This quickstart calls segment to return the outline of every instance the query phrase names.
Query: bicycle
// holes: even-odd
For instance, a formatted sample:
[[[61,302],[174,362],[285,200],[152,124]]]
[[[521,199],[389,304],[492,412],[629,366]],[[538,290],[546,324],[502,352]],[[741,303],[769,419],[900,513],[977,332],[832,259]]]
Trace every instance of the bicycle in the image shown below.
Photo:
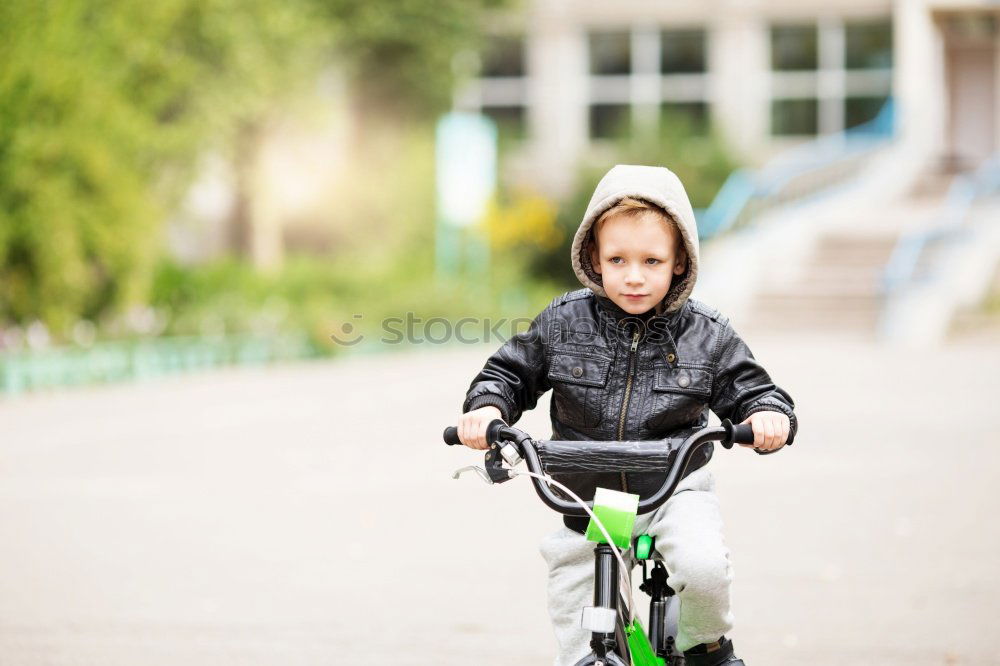
[[[639,442],[599,441],[555,441],[533,440],[529,434],[495,419],[487,428],[488,448],[483,468],[472,465],[460,468],[452,475],[455,479],[472,470],[488,483],[499,484],[521,475],[529,476],[542,502],[562,515],[591,517],[585,536],[595,544],[594,606],[584,608],[581,625],[592,632],[591,653],[577,662],[575,666],[684,666],[684,656],[675,647],[679,603],[673,590],[667,584],[667,571],[656,551],[654,538],[647,534],[631,538],[635,517],[656,510],[670,498],[696,453],[708,446],[706,463],[711,457],[714,441],[729,449],[735,444],[753,444],[754,438],[750,425],[734,425],[727,419],[719,426],[693,430],[686,436]],[[594,501],[587,502],[547,474],[607,471],[652,471],[668,471],[660,488],[647,498],[598,487]],[[642,565],[643,581],[639,589],[650,596],[648,634],[636,616],[631,583],[631,568],[623,558],[628,554]],[[449,445],[461,444],[455,426],[444,430],[444,442]],[[553,485],[573,500],[563,499],[553,491]],[[524,460],[528,471],[514,469]],[[762,455],[776,452],[753,449]],[[625,597],[620,592],[620,582],[624,583]],[[653,562],[652,571],[646,571],[649,560]]]

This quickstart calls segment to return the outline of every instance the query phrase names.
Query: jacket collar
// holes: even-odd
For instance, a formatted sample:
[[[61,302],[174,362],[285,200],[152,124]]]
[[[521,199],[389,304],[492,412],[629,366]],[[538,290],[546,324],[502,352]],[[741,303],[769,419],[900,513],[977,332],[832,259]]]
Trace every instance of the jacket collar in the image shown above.
[[[643,314],[633,315],[623,310],[608,297],[595,294],[599,314],[603,318],[607,318],[616,325],[633,324],[641,321],[643,325],[650,326],[657,325],[661,326],[665,324],[671,330],[689,306],[686,300],[679,309],[672,312],[664,312],[657,315],[651,310]]]
[[[665,312],[658,315],[652,311],[639,315],[628,314],[607,297],[595,295],[597,311],[601,321],[601,326],[609,337],[616,339],[623,345],[631,344],[635,330],[640,332],[640,339],[651,343],[660,344],[671,350],[676,350],[675,332],[679,321],[685,316],[690,305],[686,300],[680,308],[672,312]]]

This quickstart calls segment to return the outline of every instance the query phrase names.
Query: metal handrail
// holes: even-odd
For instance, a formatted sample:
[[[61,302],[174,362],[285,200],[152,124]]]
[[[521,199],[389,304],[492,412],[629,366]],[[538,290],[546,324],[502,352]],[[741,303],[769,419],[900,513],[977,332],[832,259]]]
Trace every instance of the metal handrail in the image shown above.
[[[930,243],[952,237],[960,233],[970,210],[977,198],[1000,189],[1000,153],[995,153],[978,167],[974,172],[958,176],[952,183],[946,195],[939,221],[933,228],[901,235],[897,242],[883,271],[882,280],[882,294],[890,298],[913,283],[918,263],[926,248]]]
[[[703,240],[746,223],[751,217],[776,204],[799,199],[815,192],[830,184],[830,178],[821,178],[795,192],[795,180],[823,173],[830,169],[849,167],[852,161],[885,144],[893,135],[894,120],[893,99],[889,98],[874,119],[858,126],[806,142],[780,154],[759,170],[736,169],[729,176],[709,206],[698,219],[699,235]]]

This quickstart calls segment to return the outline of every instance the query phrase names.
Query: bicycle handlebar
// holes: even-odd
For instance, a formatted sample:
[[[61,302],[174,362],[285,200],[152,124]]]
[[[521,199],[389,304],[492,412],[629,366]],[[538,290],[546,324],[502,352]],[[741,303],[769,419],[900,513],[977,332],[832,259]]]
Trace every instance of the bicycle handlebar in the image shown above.
[[[734,444],[753,444],[754,440],[754,435],[751,426],[743,424],[738,425],[733,425],[733,435],[732,440],[727,444],[723,443],[726,449],[730,448]],[[457,427],[450,426],[444,429],[443,436],[444,443],[450,446],[461,445],[462,443],[458,435]],[[500,420],[494,420],[488,425],[486,437],[487,441],[500,441],[497,436],[499,428],[509,428]],[[601,442],[608,446],[614,446],[617,442]]]
[[[735,443],[752,444],[754,440],[752,429],[749,425],[735,425],[726,419],[719,427],[705,428],[698,430],[685,439],[677,449],[676,456],[660,488],[651,496],[639,502],[637,514],[648,513],[658,508],[669,499],[683,476],[695,453],[703,445],[717,441],[728,449]],[[493,443],[509,442],[517,447],[531,473],[545,475],[538,453],[535,441],[525,432],[507,425],[498,419],[491,422],[487,428],[487,441]],[[539,498],[548,506],[563,515],[576,516],[587,516],[587,512],[577,504],[557,496],[545,481],[533,476],[532,481]],[[460,444],[456,427],[447,427],[443,433],[444,441],[450,445]],[[631,446],[636,443],[612,442],[600,442],[603,451],[615,446]],[[593,508],[593,501],[587,501],[588,508]],[[486,460],[490,460],[492,452],[488,452]],[[493,460],[497,462],[498,456],[492,455]]]

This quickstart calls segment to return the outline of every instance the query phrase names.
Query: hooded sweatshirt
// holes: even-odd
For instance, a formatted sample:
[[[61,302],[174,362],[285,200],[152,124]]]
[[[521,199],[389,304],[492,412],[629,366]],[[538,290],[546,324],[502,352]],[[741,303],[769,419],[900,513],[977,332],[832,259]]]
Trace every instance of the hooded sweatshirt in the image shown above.
[[[688,266],[686,272],[674,278],[663,302],[665,312],[674,312],[680,309],[690,296],[697,278],[699,261],[699,247],[696,220],[687,194],[678,177],[667,168],[660,166],[616,165],[598,183],[582,221],[575,235],[571,250],[572,267],[580,282],[598,296],[607,297],[599,274],[594,271],[591,261],[588,241],[595,223],[604,213],[626,197],[638,198],[657,205],[666,212],[676,225],[688,255]]]

